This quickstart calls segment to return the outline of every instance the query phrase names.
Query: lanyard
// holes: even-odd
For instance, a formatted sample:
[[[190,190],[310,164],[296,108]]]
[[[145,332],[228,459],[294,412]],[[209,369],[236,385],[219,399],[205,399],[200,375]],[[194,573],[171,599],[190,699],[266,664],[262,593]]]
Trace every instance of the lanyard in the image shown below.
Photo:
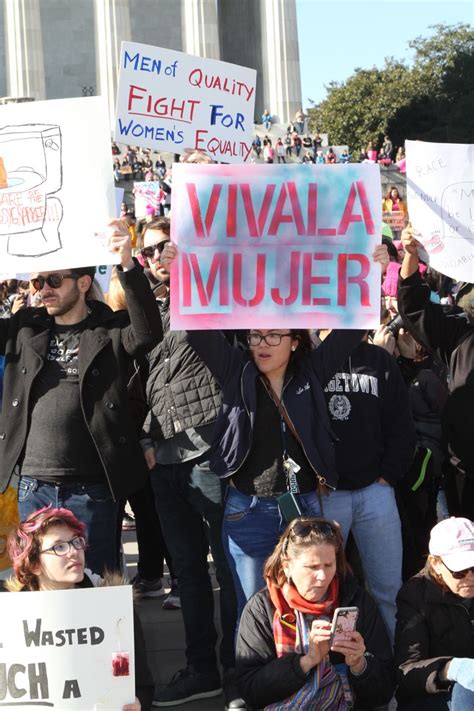
[[[283,417],[280,416],[280,426],[282,438],[283,450],[283,467],[286,477],[287,490],[297,495],[300,491],[296,475],[300,468],[294,460],[288,456],[287,449],[287,427]]]

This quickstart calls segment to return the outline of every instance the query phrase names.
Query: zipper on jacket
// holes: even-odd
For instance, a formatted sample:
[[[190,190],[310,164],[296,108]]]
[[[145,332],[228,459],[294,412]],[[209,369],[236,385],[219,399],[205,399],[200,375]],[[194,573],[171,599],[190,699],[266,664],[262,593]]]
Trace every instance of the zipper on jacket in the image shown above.
[[[80,384],[80,396],[81,410],[89,433],[96,449],[100,460],[102,464],[107,481],[114,503],[118,502],[112,487],[110,478],[102,455],[93,435],[86,416],[83,404],[82,389],[82,384]],[[84,383],[86,373],[84,373],[84,377],[82,383]]]
[[[250,420],[250,413],[247,406],[244,395],[243,386],[243,377],[245,370],[250,363],[249,360],[245,365],[243,369],[242,374],[240,378],[240,383],[241,395],[245,410]],[[226,478],[229,478],[239,471],[239,470],[243,465],[247,459],[251,450],[252,445],[253,441],[253,429],[252,434],[247,451],[244,458],[237,469],[232,472],[228,474]]]
[[[308,462],[315,473],[319,484],[327,487],[334,491],[336,490],[336,488],[328,484],[326,478],[320,475],[312,463],[306,452],[304,445],[301,438],[299,443],[301,446]],[[292,379],[292,375],[287,382],[283,387],[282,394],[280,399],[281,405],[285,412],[289,420],[292,424],[296,432],[296,429],[283,402],[283,395],[287,386],[288,386]]]

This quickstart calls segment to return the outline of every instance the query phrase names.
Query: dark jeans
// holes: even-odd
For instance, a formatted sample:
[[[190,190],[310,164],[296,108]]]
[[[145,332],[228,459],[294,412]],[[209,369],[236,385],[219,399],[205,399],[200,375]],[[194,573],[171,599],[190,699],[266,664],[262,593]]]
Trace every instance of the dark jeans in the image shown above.
[[[55,485],[22,475],[19,480],[18,493],[18,501],[20,520],[24,520],[33,512],[50,504],[56,508],[66,508],[73,512],[76,517],[86,525],[86,534],[88,545],[86,552],[86,566],[96,573],[103,574],[105,568],[112,571],[118,568],[115,533],[116,527],[118,504],[114,502],[108,485],[104,483],[75,483]]]
[[[153,490],[149,478],[144,488],[128,497],[130,505],[135,516],[136,536],[138,548],[138,557],[137,570],[140,577],[146,580],[154,580],[163,577],[165,559],[171,578],[175,577],[172,565],[172,560],[165,543],[158,514],[156,510]],[[126,500],[120,502],[117,530],[117,537],[118,549],[120,549],[122,530],[122,522]]]
[[[208,567],[207,556],[210,545],[216,569],[216,573],[220,588],[220,611],[222,634],[220,649],[220,660],[224,668],[235,666],[234,640],[236,620],[236,598],[232,579],[222,544],[223,496],[224,485],[211,470],[205,456],[173,465],[157,465],[151,472],[151,481],[165,540],[172,557],[175,574],[178,580],[186,640],[186,661],[199,672],[214,671],[217,665],[215,647],[217,636],[214,620],[214,607],[213,592]]]

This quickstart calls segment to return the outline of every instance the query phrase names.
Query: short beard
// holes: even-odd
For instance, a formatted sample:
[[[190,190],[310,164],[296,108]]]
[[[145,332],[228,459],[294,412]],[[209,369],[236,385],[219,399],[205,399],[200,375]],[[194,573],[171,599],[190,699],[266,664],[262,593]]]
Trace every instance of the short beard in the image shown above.
[[[48,315],[55,317],[62,316],[66,314],[74,308],[80,300],[81,294],[76,282],[73,288],[65,300],[63,300],[61,304],[57,305],[48,306],[44,307],[47,309]]]

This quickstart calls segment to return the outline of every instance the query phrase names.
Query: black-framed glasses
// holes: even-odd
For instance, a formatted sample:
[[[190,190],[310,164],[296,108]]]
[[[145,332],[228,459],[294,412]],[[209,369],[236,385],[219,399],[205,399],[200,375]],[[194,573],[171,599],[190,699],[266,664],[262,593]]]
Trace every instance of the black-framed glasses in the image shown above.
[[[58,556],[62,557],[66,555],[71,551],[71,547],[77,550],[84,550],[86,547],[86,541],[84,537],[80,536],[76,536],[69,541],[60,541],[55,544],[49,548],[44,550],[40,551],[40,553],[53,553]]]
[[[268,346],[280,346],[282,338],[287,337],[292,337],[293,334],[290,332],[282,334],[276,333],[269,333],[265,335],[262,335],[258,333],[249,333],[246,338],[249,346],[259,346],[263,339]]]
[[[459,580],[460,580],[466,577],[469,573],[470,572],[474,573],[474,567],[470,567],[459,571],[453,571],[442,561],[445,567],[450,573],[454,579]]]
[[[161,255],[165,247],[171,240],[165,240],[150,246],[142,248],[140,251],[141,256],[145,259],[151,259],[154,255],[157,250],[159,255]]]
[[[81,275],[75,274],[65,274],[56,273],[45,276],[37,276],[30,280],[34,288],[38,291],[43,289],[46,283],[50,288],[57,289],[61,287],[63,283],[64,279],[68,279],[68,278],[76,280],[80,278]]]

